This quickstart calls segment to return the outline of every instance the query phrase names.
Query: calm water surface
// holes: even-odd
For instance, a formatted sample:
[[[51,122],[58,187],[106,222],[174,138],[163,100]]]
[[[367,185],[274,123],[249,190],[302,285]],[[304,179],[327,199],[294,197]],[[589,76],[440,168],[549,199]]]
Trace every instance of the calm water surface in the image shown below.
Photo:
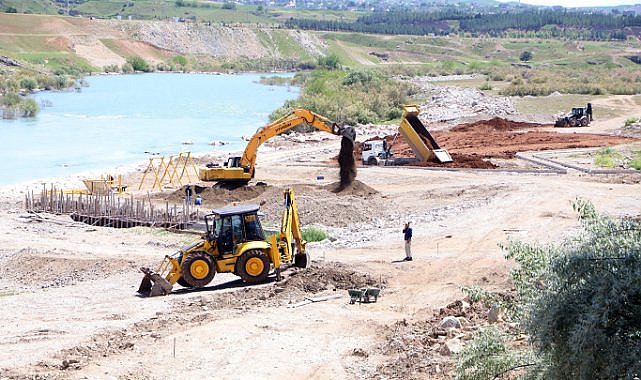
[[[155,74],[87,77],[88,87],[82,87],[81,92],[43,92],[33,96],[38,102],[47,104],[34,119],[0,120],[0,134],[3,144],[0,162],[0,186],[45,178],[70,175],[91,171],[104,170],[145,160],[153,153],[168,155],[186,151],[200,153],[218,150],[236,150],[244,148],[246,142],[240,136],[253,134],[258,128],[268,122],[268,115],[287,100],[298,97],[299,89],[294,87],[261,85],[257,82],[263,74],[221,75],[193,74]],[[226,141],[231,143],[221,148],[209,145],[213,141]]]

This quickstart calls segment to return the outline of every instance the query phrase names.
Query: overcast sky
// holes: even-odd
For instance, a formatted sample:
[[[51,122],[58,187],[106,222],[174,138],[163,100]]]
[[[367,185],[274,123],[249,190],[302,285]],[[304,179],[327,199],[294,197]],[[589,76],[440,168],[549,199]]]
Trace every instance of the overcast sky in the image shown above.
[[[555,5],[559,5],[567,7],[581,7],[604,6],[629,5],[637,4],[641,4],[641,0],[522,0],[519,2],[523,3],[537,5],[545,5],[550,6]],[[511,0],[497,0],[502,2],[513,1]]]

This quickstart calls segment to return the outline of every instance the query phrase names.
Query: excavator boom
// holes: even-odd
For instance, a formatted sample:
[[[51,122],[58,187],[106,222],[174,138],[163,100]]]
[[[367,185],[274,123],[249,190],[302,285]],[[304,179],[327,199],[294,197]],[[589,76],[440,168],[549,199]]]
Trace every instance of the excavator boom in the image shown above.
[[[275,121],[259,129],[250,139],[241,157],[232,157],[224,167],[213,167],[201,168],[199,172],[200,179],[204,181],[215,181],[221,183],[229,183],[246,184],[254,176],[256,157],[258,148],[266,141],[275,136],[302,124],[306,124],[319,130],[348,138],[354,144],[355,136],[355,131],[353,127],[349,126],[340,126],[336,123],[324,117],[306,109],[295,109],[286,115]]]

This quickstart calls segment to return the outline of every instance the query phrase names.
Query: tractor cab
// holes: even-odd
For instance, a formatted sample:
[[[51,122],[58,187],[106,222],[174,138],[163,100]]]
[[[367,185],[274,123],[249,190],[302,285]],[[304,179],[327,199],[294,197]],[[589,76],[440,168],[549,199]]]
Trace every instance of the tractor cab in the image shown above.
[[[234,253],[237,245],[243,243],[251,241],[264,241],[265,237],[258,215],[259,205],[240,205],[238,206],[230,206],[214,210],[212,214],[205,216],[205,220],[207,231],[207,241],[216,242],[220,255]]]
[[[571,115],[576,118],[580,118],[584,116],[585,114],[585,108],[572,108],[572,112]]]

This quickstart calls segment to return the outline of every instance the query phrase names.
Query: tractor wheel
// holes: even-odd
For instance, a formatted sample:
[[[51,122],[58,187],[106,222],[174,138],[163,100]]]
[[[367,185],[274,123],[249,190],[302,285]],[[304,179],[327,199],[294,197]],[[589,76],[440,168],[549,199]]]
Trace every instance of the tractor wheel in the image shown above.
[[[257,250],[249,250],[242,254],[238,260],[236,266],[236,274],[245,282],[249,284],[255,284],[265,281],[270,271],[270,262],[267,256],[263,251]]]
[[[588,122],[587,118],[583,118],[585,119],[582,119],[580,123],[581,127],[587,127],[588,123]]]
[[[181,279],[190,287],[201,287],[206,285],[211,282],[215,274],[215,267],[213,264],[213,258],[205,252],[195,252],[188,255],[182,265],[182,275]]]
[[[192,286],[188,284],[182,276],[177,280],[177,282],[178,284],[182,286],[187,288],[192,287]]]
[[[310,254],[306,252],[301,254],[296,254],[294,257],[294,265],[299,268],[307,268],[311,262],[309,255]]]

